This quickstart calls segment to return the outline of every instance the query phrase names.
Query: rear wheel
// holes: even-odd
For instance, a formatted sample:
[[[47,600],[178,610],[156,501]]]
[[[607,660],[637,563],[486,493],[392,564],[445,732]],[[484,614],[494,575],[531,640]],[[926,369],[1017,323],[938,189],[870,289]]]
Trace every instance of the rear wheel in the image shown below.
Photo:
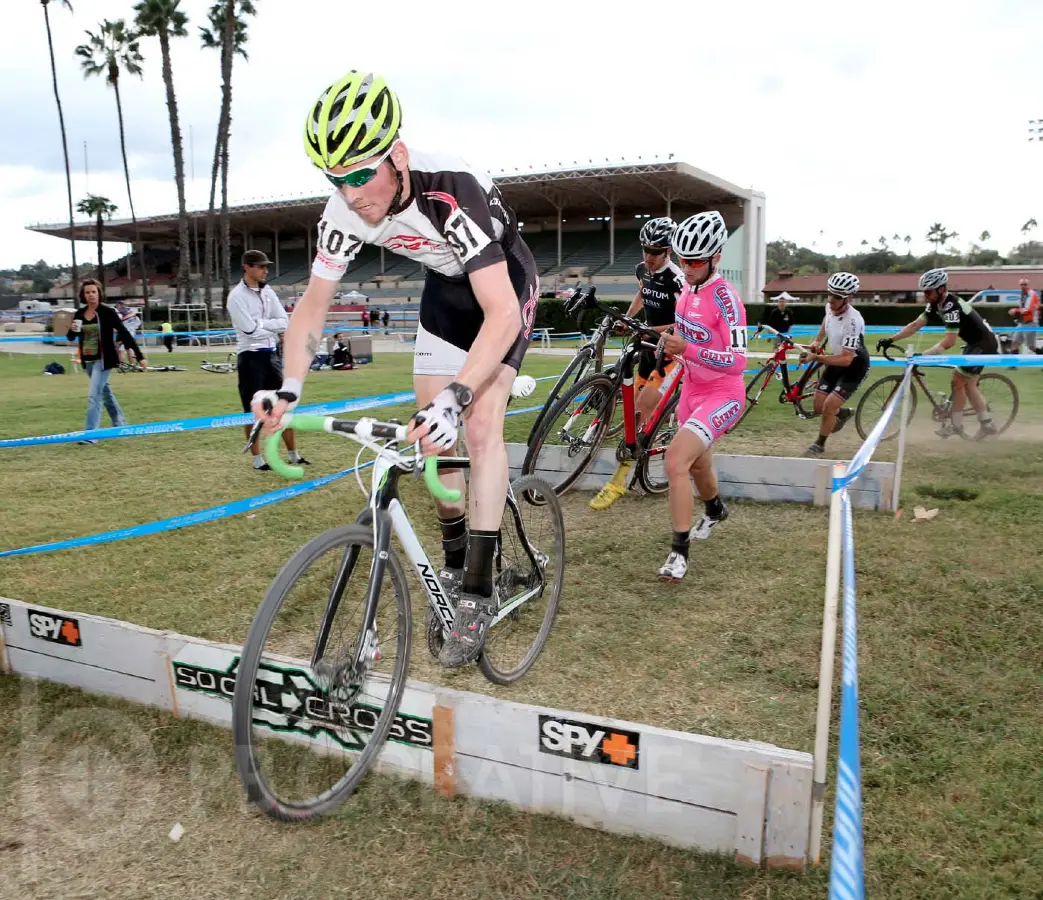
[[[1006,431],[1013,422],[1019,409],[1019,396],[1016,386],[1007,376],[996,373],[987,373],[979,377],[977,384],[986,401],[988,411],[992,414],[997,436]],[[973,420],[978,415],[968,400],[965,405],[964,414],[965,420]],[[966,438],[974,440],[980,434],[965,429],[960,433]]]
[[[531,669],[547,641],[558,609],[565,571],[565,527],[560,502],[546,482],[532,475],[524,475],[512,482],[500,531],[493,572],[498,608],[507,612],[489,628],[478,664],[479,669],[490,682],[502,685],[514,684]]]
[[[728,431],[732,431],[740,425],[757,404],[775,369],[775,363],[768,363],[749,379],[746,385],[746,400],[743,411],[739,418]]]
[[[566,391],[545,417],[538,435],[529,443],[522,469],[523,475],[537,475],[548,482],[557,496],[561,496],[579,479],[602,444],[614,412],[618,395],[616,382],[606,375],[594,375],[574,385]]]
[[[796,383],[800,389],[794,402],[799,415],[803,419],[815,418],[813,403],[816,390],[814,386],[808,387],[813,378],[817,376],[822,365],[816,362],[811,363]]]
[[[662,494],[670,488],[665,469],[665,451],[678,431],[677,408],[681,391],[677,391],[669,402],[652,435],[648,451],[642,455],[637,467],[637,479],[643,490],[651,494]]]

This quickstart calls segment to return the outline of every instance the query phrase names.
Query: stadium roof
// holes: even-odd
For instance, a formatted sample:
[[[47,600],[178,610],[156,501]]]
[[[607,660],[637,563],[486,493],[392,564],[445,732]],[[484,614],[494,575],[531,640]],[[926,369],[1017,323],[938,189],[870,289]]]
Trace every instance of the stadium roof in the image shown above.
[[[731,228],[742,222],[742,205],[758,192],[741,188],[681,161],[667,161],[496,175],[494,180],[521,221],[544,218],[554,219],[559,210],[572,215],[607,215],[613,203],[616,217],[667,210],[668,203],[675,215],[713,208],[720,209]],[[230,207],[231,227],[234,233],[297,232],[314,228],[329,195],[267,200]],[[174,213],[137,219],[144,242],[176,242],[178,216]],[[133,242],[133,227],[129,218],[105,222],[105,240]],[[67,222],[29,225],[29,230],[67,239],[71,236]],[[90,220],[74,223],[74,235],[77,240],[96,241],[94,223]],[[201,231],[207,210],[189,211],[190,220],[196,220]]]

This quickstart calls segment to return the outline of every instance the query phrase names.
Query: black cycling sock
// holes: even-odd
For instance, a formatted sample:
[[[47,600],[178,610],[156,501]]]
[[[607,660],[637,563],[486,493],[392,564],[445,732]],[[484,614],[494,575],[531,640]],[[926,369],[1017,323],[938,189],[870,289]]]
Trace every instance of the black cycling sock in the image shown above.
[[[711,518],[718,519],[724,514],[724,506],[718,494],[711,500],[704,501],[706,515]]]
[[[463,569],[467,544],[467,531],[465,517],[461,515],[450,519],[439,519],[442,536],[442,544],[445,555],[445,564],[446,568]]]
[[[827,435],[820,434],[816,439],[815,444],[821,447],[825,446]]]
[[[689,535],[689,531],[676,531],[673,533],[672,546],[671,548],[673,552],[677,552],[687,560],[689,556],[689,546],[690,542]]]
[[[499,533],[495,531],[485,531],[471,530],[468,536],[462,588],[462,592],[474,594],[487,598],[493,596],[492,570],[495,551]]]

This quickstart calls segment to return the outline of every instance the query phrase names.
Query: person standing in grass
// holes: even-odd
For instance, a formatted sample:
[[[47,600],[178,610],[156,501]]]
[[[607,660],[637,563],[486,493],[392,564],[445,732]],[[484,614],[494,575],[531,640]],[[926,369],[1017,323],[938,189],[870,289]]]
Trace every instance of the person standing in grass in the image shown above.
[[[229,293],[228,310],[237,335],[237,367],[239,395],[244,412],[250,412],[252,397],[259,391],[279,389],[284,379],[279,355],[279,339],[288,326],[288,317],[276,294],[266,281],[270,264],[265,252],[247,249],[242,256],[243,278]],[[296,464],[310,464],[297,452],[293,429],[282,432],[290,460]],[[254,470],[267,472],[270,468],[261,454],[259,438],[255,438],[251,446]],[[252,430],[249,424],[243,428],[248,439]]]
[[[144,369],[148,364],[134,338],[124,325],[117,311],[103,302],[104,296],[100,282],[89,277],[80,283],[79,298],[82,305],[77,311],[67,333],[67,340],[78,342],[81,362],[89,380],[88,403],[85,425],[86,432],[100,428],[103,404],[111,419],[113,426],[119,427],[127,424],[124,414],[116,399],[109,383],[110,371],[119,365],[118,341],[136,356],[139,365]],[[79,444],[95,444],[96,440],[85,438]]]

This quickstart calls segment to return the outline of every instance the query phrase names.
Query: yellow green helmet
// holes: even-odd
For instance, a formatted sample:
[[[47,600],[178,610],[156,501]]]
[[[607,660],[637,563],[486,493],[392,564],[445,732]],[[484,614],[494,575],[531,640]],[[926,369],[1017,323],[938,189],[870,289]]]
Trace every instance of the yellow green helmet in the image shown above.
[[[326,88],[309,111],[304,132],[306,153],[316,166],[325,171],[337,166],[349,166],[382,153],[396,140],[401,124],[401,109],[398,99],[382,77],[371,73],[361,73],[353,70]]]

